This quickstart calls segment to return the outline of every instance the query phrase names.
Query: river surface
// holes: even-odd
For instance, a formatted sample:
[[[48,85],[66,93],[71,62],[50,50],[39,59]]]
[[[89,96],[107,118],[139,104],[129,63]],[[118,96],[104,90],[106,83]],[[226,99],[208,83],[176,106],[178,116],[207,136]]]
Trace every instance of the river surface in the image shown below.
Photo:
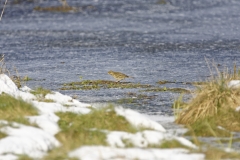
[[[59,90],[65,82],[80,81],[80,77],[84,80],[114,80],[106,73],[110,70],[119,71],[134,77],[134,79],[127,79],[123,81],[160,86],[155,83],[164,80],[175,82],[187,82],[202,81],[209,77],[211,73],[208,67],[208,62],[211,66],[212,61],[222,70],[227,67],[231,70],[235,62],[239,67],[240,51],[240,0],[169,0],[164,4],[158,3],[161,1],[153,0],[68,0],[69,6],[82,7],[82,11],[77,13],[43,12],[36,11],[32,8],[39,6],[44,7],[60,5],[59,1],[36,1],[30,2],[26,1],[18,4],[8,4],[5,10],[4,15],[0,23],[0,53],[5,54],[7,67],[12,69],[16,67],[20,76],[28,76],[34,80],[25,83],[31,88],[43,87],[70,95],[77,95],[80,101],[89,103],[106,102],[115,102],[127,97],[127,93],[138,92],[154,97],[141,103],[129,104],[121,104],[133,108],[143,113],[159,115],[172,115],[172,103],[180,94],[171,92],[141,92],[141,89],[123,89],[77,90],[71,90],[65,91]],[[180,83],[171,83],[162,86],[192,89],[192,85],[184,85]],[[0,9],[4,6],[1,1]]]

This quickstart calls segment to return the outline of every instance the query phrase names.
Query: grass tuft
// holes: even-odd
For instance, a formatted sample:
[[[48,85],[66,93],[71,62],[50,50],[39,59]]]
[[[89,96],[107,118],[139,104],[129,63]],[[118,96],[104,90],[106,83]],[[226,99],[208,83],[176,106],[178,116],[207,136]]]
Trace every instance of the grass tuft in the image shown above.
[[[240,79],[240,75],[234,64],[234,69],[232,74],[227,72],[222,73],[218,72],[218,77],[214,77],[209,81],[198,87],[198,88],[195,92],[195,97],[188,102],[189,103],[185,103],[177,102],[178,108],[184,108],[178,114],[176,119],[176,123],[181,124],[186,124],[190,130],[186,135],[190,135],[194,133],[197,136],[211,136],[218,137],[220,136],[227,137],[231,135],[230,131],[240,131],[240,121],[239,112],[236,111],[236,109],[240,104],[240,89],[228,87],[228,83],[232,80]]]
[[[202,85],[196,92],[195,95],[196,95],[186,106],[185,104],[185,108],[176,121],[177,123],[184,124],[191,124],[197,121],[197,120],[215,116],[219,116],[230,109],[234,109],[240,105],[240,90],[238,89],[233,89],[228,87],[228,83],[231,79],[232,78],[227,78],[222,76],[217,79],[213,79],[213,80],[208,82],[206,85]]]

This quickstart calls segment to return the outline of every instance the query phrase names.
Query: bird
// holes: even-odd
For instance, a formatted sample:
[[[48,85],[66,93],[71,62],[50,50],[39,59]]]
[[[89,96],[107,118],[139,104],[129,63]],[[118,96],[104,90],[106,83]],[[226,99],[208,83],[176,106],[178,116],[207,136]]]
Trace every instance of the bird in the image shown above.
[[[59,0],[63,7],[69,7],[69,6],[66,0]]]
[[[112,76],[116,81],[116,82],[120,82],[120,81],[125,79],[126,78],[134,78],[120,72],[116,72],[111,70],[107,72],[109,73],[108,74]]]

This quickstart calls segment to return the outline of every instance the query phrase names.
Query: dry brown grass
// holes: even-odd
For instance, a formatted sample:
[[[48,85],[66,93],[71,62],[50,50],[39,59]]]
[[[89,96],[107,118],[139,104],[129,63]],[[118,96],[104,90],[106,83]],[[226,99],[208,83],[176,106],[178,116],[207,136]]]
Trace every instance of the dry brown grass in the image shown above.
[[[240,106],[240,89],[229,88],[228,86],[228,82],[233,79],[240,79],[240,77],[237,71],[236,66],[235,64],[234,67],[234,71],[232,74],[227,72],[221,73],[219,72],[219,76],[215,78],[211,77],[213,78],[205,84],[201,86],[196,90],[194,94],[195,96],[188,104],[183,107],[185,107],[181,113],[177,116],[176,123],[185,124],[191,124],[197,121],[198,120],[202,120],[202,119],[211,117],[218,116],[219,121],[229,121],[229,124],[233,124],[233,126],[240,126],[240,122],[238,121],[232,121],[233,117],[231,115],[233,114],[228,114],[229,112],[228,111],[232,109],[233,111],[236,107]]]
[[[18,73],[18,72],[17,68],[14,67],[13,69],[16,74],[17,75],[12,75],[11,77],[10,70],[10,69],[6,67],[5,59],[5,55],[3,54],[1,55],[0,56],[0,74],[7,74],[16,85],[19,89],[22,85],[21,86],[22,81]]]
[[[0,74],[4,74],[4,73],[8,72],[8,69],[7,71],[5,63],[4,58],[5,60],[4,54],[2,55],[0,55]]]

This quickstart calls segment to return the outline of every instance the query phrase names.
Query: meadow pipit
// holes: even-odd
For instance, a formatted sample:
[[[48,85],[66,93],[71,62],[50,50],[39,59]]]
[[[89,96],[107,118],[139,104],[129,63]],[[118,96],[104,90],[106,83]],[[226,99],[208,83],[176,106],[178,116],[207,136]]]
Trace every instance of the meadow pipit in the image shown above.
[[[118,72],[116,72],[111,70],[107,72],[109,73],[108,74],[112,76],[113,76],[113,78],[117,81],[115,82],[120,82],[120,81],[125,79],[126,78],[134,78],[132,77],[131,77],[122,73]]]

